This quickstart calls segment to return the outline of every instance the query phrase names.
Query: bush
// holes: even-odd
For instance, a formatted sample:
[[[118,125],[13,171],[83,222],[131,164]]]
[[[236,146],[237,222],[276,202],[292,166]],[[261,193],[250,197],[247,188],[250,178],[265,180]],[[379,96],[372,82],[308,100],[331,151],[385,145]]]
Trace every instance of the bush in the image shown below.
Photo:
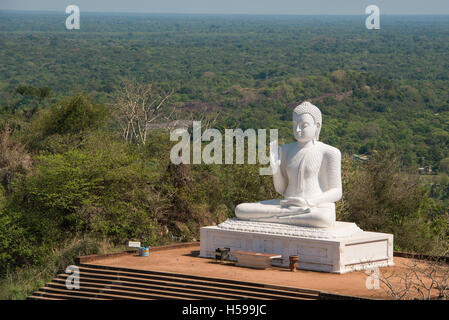
[[[449,158],[444,158],[446,159],[442,159],[439,164],[440,169],[442,172],[449,173]]]
[[[67,151],[61,154],[49,154],[36,156],[34,170],[27,176],[13,184],[14,192],[9,198],[0,220],[2,242],[0,250],[2,268],[9,264],[15,266],[27,263],[40,263],[43,256],[62,241],[81,235],[94,234],[101,238],[108,237],[115,243],[122,243],[128,239],[135,238],[153,239],[154,244],[158,242],[159,232],[157,222],[154,217],[153,206],[157,205],[157,199],[149,184],[151,171],[143,166],[137,154],[130,153],[128,146],[120,142],[110,140],[106,137],[93,134],[87,138],[85,148]],[[32,248],[30,253],[27,248]]]
[[[340,217],[347,221],[354,221],[364,230],[393,233],[395,237],[395,249],[415,252],[429,252],[436,244],[438,234],[432,231],[432,227],[437,218],[432,218],[431,213],[434,209],[426,188],[420,184],[418,175],[402,171],[398,158],[392,153],[374,153],[366,164],[362,164],[350,166],[345,166],[347,170],[352,170],[351,174],[344,173],[343,209],[340,213]]]
[[[103,105],[93,103],[89,97],[79,94],[54,105],[44,120],[43,135],[47,136],[55,134],[78,134],[89,129],[98,127],[105,119],[106,111]]]
[[[0,208],[0,277],[4,275],[8,269],[12,269],[16,266],[25,264],[33,260],[33,254],[38,253],[32,250],[30,246],[27,245],[29,240],[26,232],[23,227],[20,226],[20,216],[16,213],[6,213],[5,209]]]
[[[8,189],[11,182],[16,174],[23,174],[30,168],[31,164],[31,157],[27,152],[25,146],[19,142],[14,140],[11,136],[11,131],[7,125],[0,133],[0,183],[4,188]]]

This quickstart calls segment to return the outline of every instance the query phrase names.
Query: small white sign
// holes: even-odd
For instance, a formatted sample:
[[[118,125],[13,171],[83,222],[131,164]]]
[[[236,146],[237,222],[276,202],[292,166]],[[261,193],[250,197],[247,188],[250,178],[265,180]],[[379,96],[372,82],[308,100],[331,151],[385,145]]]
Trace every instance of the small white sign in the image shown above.
[[[141,247],[141,242],[134,242],[130,241],[128,245],[130,247]]]

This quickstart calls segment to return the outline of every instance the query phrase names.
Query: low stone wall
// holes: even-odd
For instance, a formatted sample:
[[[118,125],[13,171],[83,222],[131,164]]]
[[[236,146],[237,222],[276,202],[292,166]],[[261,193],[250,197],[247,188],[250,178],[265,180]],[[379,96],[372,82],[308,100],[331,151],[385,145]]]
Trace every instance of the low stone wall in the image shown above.
[[[118,257],[128,255],[132,255],[137,254],[138,250],[134,249],[135,250],[129,250],[118,252],[113,253],[99,254],[83,256],[79,256],[74,259],[77,265],[84,263],[87,263],[102,259],[109,258]],[[199,241],[195,242],[191,242],[177,243],[173,244],[154,247],[150,247],[150,253],[157,251],[174,249],[188,247],[199,246]]]
[[[438,261],[442,262],[449,263],[449,257],[447,256],[435,256],[422,254],[403,252],[395,251],[394,254],[395,257],[401,257],[405,258],[421,260],[434,261]]]

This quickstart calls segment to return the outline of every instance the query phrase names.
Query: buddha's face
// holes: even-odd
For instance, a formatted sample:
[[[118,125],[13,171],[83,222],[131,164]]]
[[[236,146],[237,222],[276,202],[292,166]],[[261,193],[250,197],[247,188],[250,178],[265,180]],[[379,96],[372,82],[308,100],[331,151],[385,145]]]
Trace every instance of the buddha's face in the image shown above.
[[[313,117],[310,114],[306,113],[299,115],[295,113],[293,115],[293,131],[295,139],[300,142],[307,142],[315,138],[317,130],[320,124],[316,124]]]

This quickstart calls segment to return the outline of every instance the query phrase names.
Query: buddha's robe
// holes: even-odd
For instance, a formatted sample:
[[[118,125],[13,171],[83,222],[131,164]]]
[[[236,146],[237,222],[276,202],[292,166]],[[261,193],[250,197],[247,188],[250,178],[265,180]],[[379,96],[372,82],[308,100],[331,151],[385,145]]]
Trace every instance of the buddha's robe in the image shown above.
[[[280,223],[312,227],[331,227],[335,222],[335,202],[339,200],[342,194],[341,177],[341,154],[338,149],[315,140],[311,147],[300,149],[298,142],[285,145],[280,148],[280,170],[273,176],[276,190],[283,195],[285,199],[289,197],[300,197],[308,201],[310,207],[300,207],[296,205],[285,206],[281,205],[281,199],[266,200],[260,202],[239,204],[235,209],[235,213],[238,218],[246,220]]]

